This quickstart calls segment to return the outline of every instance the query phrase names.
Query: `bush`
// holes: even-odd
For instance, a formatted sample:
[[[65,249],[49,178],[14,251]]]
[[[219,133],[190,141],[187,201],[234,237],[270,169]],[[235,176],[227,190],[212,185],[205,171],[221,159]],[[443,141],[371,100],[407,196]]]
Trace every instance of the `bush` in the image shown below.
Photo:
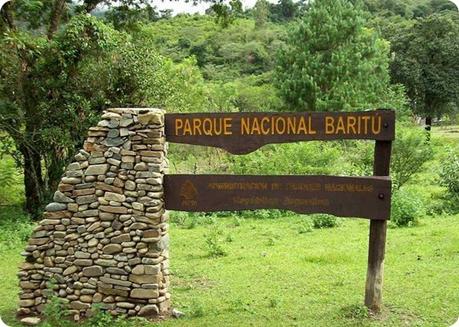
[[[10,249],[14,249],[20,247],[22,247],[32,234],[34,226],[31,222],[29,216],[23,212],[20,207],[12,206],[6,206],[0,209],[0,252]]]
[[[446,187],[451,196],[459,196],[459,155],[451,149],[448,150],[448,155],[446,159],[442,161],[441,165],[440,178],[440,185]]]
[[[338,224],[337,218],[335,216],[327,214],[313,214],[312,217],[313,227],[317,229],[328,228],[332,228],[337,226]]]
[[[418,220],[418,218],[424,214],[424,207],[422,202],[417,194],[400,189],[393,193],[392,197],[391,220],[392,224],[398,227],[407,226],[412,226],[416,224]]]
[[[43,326],[48,327],[67,327],[73,325],[68,318],[69,314],[68,310],[65,309],[65,304],[63,299],[53,294],[47,298],[48,299],[44,309],[44,313],[45,321]],[[54,286],[53,282],[48,285],[48,290],[51,294],[53,292],[52,289]]]
[[[391,162],[391,172],[394,188],[394,189],[398,189],[410,179],[415,173],[419,172],[424,163],[430,159],[431,159],[433,153],[430,145],[426,140],[425,132],[419,128],[397,127],[396,136],[393,146],[393,154]]]
[[[335,174],[341,174],[348,163],[342,156],[344,150],[338,143],[312,142],[298,142],[298,143],[266,145],[260,150],[246,155],[234,156],[229,158],[230,166],[228,170],[236,174],[324,174],[328,175]]]
[[[299,226],[298,231],[299,234],[303,234],[312,232],[314,226],[311,220],[307,218],[306,220],[305,218]]]
[[[206,247],[208,252],[208,256],[216,258],[217,257],[226,256],[227,254],[221,243],[223,243],[222,242],[219,237],[221,233],[221,231],[220,231],[215,228],[213,228],[210,232],[204,235],[206,244]]]

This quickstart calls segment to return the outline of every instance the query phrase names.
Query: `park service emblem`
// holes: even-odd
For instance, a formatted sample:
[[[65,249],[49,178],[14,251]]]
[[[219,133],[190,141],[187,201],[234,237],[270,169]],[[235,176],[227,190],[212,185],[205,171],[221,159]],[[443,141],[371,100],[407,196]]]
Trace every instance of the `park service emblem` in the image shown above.
[[[196,188],[193,183],[189,180],[186,180],[181,186],[179,196],[180,194],[180,199],[183,206],[192,207],[196,207],[197,205],[197,196],[198,192]]]

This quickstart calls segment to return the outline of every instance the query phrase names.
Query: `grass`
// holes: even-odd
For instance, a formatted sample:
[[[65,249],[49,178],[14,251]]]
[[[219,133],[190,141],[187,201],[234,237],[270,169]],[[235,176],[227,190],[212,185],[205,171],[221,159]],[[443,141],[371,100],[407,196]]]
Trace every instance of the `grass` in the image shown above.
[[[175,226],[171,228],[171,245],[172,291],[174,307],[186,313],[184,319],[164,321],[161,326],[276,326],[280,324],[294,326],[450,326],[459,316],[459,276],[457,272],[459,259],[459,228],[457,224],[458,216],[452,216],[424,219],[418,227],[390,229],[388,233],[384,291],[385,309],[379,317],[369,317],[362,306],[366,269],[368,220],[344,220],[338,228],[314,230],[308,233],[298,232],[305,220],[300,216],[275,219],[244,219],[235,225],[234,218],[219,218],[216,222],[196,225],[191,229]],[[14,319],[18,292],[16,276],[17,266],[23,261],[19,254],[23,248],[21,243],[16,247],[2,250],[0,257],[0,316],[11,326],[17,325]],[[204,236],[215,230],[219,231],[217,239],[227,255],[215,257],[210,255]]]
[[[432,132],[435,136],[448,139],[455,140],[457,141],[459,138],[459,125],[450,125],[446,126],[433,126],[432,128]]]

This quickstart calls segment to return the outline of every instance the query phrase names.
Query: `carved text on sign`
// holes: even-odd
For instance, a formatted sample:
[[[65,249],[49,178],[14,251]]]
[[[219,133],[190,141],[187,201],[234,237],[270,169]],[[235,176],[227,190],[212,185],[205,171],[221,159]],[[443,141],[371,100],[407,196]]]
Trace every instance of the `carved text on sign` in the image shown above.
[[[165,201],[167,209],[190,211],[213,211],[259,209],[286,209],[302,213],[311,213],[318,212],[334,214],[340,216],[379,219],[388,219],[390,206],[390,182],[389,178],[371,177],[304,176],[292,176],[222,175],[166,175],[164,180],[165,186]]]
[[[232,153],[239,154],[251,152],[266,144],[314,140],[357,139],[392,140],[394,136],[395,115],[393,111],[378,110],[374,111],[354,112],[332,112],[326,113],[322,112],[288,113],[217,113],[183,114],[166,114],[166,137],[169,142],[182,143],[211,146],[223,148]]]

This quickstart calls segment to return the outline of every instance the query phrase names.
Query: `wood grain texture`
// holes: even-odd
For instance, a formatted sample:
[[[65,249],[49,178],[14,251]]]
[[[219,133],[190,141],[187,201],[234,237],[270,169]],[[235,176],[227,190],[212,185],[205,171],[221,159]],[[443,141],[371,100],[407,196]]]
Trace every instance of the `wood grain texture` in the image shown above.
[[[170,142],[209,146],[222,148],[233,154],[243,154],[251,152],[266,144],[318,140],[357,139],[365,139],[383,141],[389,141],[394,139],[395,131],[395,113],[391,110],[376,110],[372,111],[346,112],[313,112],[291,113],[204,113],[182,114],[165,114],[165,126],[166,140]]]
[[[344,217],[358,217],[371,219],[384,220],[389,219],[389,213],[391,193],[391,183],[389,178],[369,177],[304,176],[292,176],[228,175],[166,175],[164,179],[165,201],[166,209],[187,211],[202,212],[255,209],[286,209],[301,213],[326,213]]]
[[[382,307],[382,296],[384,269],[385,250],[387,229],[387,221],[379,221],[373,220],[370,222],[369,239],[368,260],[367,275],[365,289],[365,298],[364,303],[369,309],[375,312],[379,312]],[[391,141],[377,141],[375,146],[374,159],[374,176],[388,176],[390,168],[391,146]]]

